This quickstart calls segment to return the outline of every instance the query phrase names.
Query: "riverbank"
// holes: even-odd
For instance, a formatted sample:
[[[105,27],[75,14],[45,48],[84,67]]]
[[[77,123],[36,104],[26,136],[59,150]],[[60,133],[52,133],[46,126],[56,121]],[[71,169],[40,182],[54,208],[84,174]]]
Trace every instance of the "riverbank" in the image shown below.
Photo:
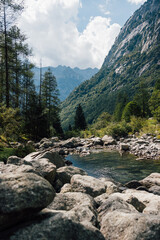
[[[109,178],[95,178],[87,175],[87,173],[81,169],[73,166],[67,166],[63,157],[53,149],[34,152],[28,155],[24,158],[19,158],[15,156],[9,157],[6,164],[0,162],[0,240],[35,240],[51,239],[60,240],[75,240],[109,240],[137,240],[135,239],[144,240],[150,239],[159,240],[160,224],[160,173],[153,173],[141,181],[133,180],[123,185]]]
[[[155,159],[155,160],[160,158],[160,140],[155,137],[154,137],[149,134],[144,134],[142,137],[138,138],[134,135],[129,136],[125,138],[121,138],[117,140],[107,135],[102,138],[97,137],[93,136],[90,138],[84,139],[78,138],[80,137],[75,138],[71,138],[67,140],[63,141],[62,141],[57,138],[43,139],[38,143],[34,145],[37,151],[44,151],[47,149],[54,149],[62,155],[75,154],[85,155],[89,154],[94,150],[104,150],[108,149],[115,150],[119,151],[122,155],[125,151],[136,156],[137,160],[148,159]]]

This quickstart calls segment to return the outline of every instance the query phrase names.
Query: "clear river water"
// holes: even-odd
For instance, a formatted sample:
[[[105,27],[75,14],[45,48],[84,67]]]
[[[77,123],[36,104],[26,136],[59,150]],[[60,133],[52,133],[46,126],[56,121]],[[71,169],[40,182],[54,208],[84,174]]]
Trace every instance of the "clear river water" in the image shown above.
[[[91,153],[92,154],[86,156],[74,155],[69,155],[66,159],[71,161],[74,164],[72,165],[78,167],[84,170],[88,173],[88,175],[100,178],[101,177],[111,177],[115,180],[122,183],[125,183],[132,180],[140,180],[147,176],[151,173],[154,172],[159,172],[160,174],[160,160],[136,160],[136,157],[128,154],[126,154],[122,156],[116,151],[109,151],[105,152]]]

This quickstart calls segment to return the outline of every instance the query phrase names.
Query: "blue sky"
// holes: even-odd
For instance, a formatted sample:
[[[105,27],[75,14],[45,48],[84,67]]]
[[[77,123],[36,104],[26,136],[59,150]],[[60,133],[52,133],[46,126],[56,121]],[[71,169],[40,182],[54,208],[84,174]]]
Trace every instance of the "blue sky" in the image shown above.
[[[86,68],[91,67],[96,67],[100,68],[105,58],[119,33],[120,29],[131,15],[146,1],[144,0],[44,0],[26,0],[25,9],[19,21],[19,25],[22,30],[27,36],[29,45],[33,50],[33,54],[32,61],[38,66],[41,58],[44,66],[53,66],[64,65],[72,67]]]
[[[85,28],[89,21],[91,15],[92,16],[100,16],[107,17],[107,16],[111,18],[111,23],[118,23],[122,26],[124,25],[126,21],[141,5],[144,1],[135,1],[130,2],[125,0],[112,0],[108,1],[104,0],[82,0],[82,6],[83,6],[79,11],[78,15],[79,19],[78,25],[78,29],[81,31]],[[102,8],[99,7],[101,4]],[[141,3],[137,4],[135,4],[139,2]]]

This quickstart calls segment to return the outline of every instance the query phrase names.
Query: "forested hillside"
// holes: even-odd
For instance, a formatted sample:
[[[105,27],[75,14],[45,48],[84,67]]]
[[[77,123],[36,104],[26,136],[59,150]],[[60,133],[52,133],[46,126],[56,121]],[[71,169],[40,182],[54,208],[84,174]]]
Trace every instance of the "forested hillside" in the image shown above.
[[[62,124],[65,129],[68,127],[68,124],[73,124],[74,118],[74,113],[77,106],[81,103],[88,123],[92,123],[103,112],[113,113],[115,109],[117,99],[119,94],[123,93],[127,94],[128,102],[132,99],[139,90],[142,83],[151,94],[156,81],[160,78],[160,58],[159,60],[160,52],[160,7],[159,0],[149,0],[141,6],[125,24],[106,58],[100,71],[93,77],[89,80],[83,83],[71,93],[69,97],[65,100],[61,106],[62,111],[61,114]]]
[[[61,101],[65,100],[72,91],[72,90],[78,86],[84,81],[89,79],[98,72],[98,69],[96,68],[92,69],[92,68],[83,69],[66,67],[67,66],[60,66],[60,65],[57,67],[50,67],[52,73],[56,78],[57,82],[57,86],[59,90],[59,97]],[[34,77],[36,88],[38,91],[39,89],[40,69],[36,67],[34,68],[33,69]],[[47,69],[47,67],[44,67],[40,70],[42,70],[42,76],[44,73]]]

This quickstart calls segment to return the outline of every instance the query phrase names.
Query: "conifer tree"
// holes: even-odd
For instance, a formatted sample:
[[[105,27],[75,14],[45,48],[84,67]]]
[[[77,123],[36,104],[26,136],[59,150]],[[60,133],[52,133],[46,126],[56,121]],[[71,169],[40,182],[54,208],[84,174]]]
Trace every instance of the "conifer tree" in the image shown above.
[[[48,137],[57,133],[60,134],[64,133],[63,132],[61,127],[59,113],[60,109],[59,108],[59,104],[60,102],[58,97],[59,93],[57,88],[57,84],[55,76],[52,73],[50,68],[47,68],[49,69],[45,72],[44,77],[42,83],[42,90],[41,88],[42,96],[42,106],[44,109],[45,114],[47,114],[46,131],[47,129],[46,136],[48,136]]]
[[[23,7],[23,1],[9,0],[0,0],[0,24],[1,44],[1,49],[3,53],[4,57],[4,68],[5,76],[4,74],[5,88],[5,92],[6,106],[9,107],[10,105],[10,75],[9,68],[10,70],[9,63],[9,49],[10,41],[9,32],[11,28],[14,24],[16,20],[18,13],[22,11]]]
[[[84,113],[82,108],[80,104],[79,104],[76,110],[75,118],[74,121],[75,125],[75,129],[80,130],[85,130],[87,126]]]

